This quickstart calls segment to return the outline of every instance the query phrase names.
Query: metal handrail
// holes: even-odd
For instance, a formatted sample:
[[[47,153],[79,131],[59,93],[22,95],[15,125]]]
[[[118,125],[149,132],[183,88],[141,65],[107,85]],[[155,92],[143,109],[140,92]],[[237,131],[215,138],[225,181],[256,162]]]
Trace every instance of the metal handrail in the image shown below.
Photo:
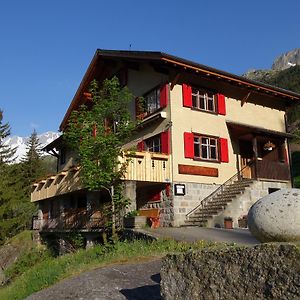
[[[238,179],[239,182],[242,178],[243,180],[242,171],[244,170],[248,167],[253,165],[255,161],[256,160],[250,160],[252,161],[248,162],[246,166],[245,166],[235,174],[226,181],[219,187],[209,195],[202,200],[199,205],[198,205],[194,208],[188,213],[187,212],[186,217],[188,217],[194,212],[201,207],[203,207],[214,198],[218,194],[223,192],[227,186],[237,179]]]

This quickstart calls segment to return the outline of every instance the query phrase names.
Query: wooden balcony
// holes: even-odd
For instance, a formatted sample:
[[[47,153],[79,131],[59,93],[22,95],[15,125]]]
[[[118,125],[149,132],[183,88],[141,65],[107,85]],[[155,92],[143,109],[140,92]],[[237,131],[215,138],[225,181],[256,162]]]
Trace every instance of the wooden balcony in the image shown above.
[[[125,162],[125,160],[129,159],[127,171],[123,179],[126,180],[145,181],[150,182],[167,182],[171,181],[170,162],[169,156],[164,154],[144,152],[136,152],[133,154],[126,154],[123,158],[119,158],[121,162]],[[31,202],[38,201],[57,196],[83,189],[83,186],[80,179],[80,169],[76,167],[61,172],[55,175],[50,176],[32,185]]]

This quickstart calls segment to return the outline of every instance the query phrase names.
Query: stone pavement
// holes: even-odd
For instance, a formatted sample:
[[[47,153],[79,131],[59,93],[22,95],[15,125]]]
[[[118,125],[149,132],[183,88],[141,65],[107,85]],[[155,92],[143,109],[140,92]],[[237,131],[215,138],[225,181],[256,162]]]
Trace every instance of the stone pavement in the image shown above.
[[[140,263],[140,261],[134,264],[113,265],[97,269],[83,273],[75,277],[61,281],[60,283],[56,284],[51,287],[36,293],[25,299],[30,300],[76,300],[117,300],[121,299],[136,300],[156,300],[161,299],[160,294],[160,276],[161,260],[154,260]]]
[[[215,242],[222,242],[235,243],[243,245],[253,245],[261,243],[255,239],[251,234],[248,229],[228,229],[214,228],[192,227],[187,227],[173,228],[169,227],[167,228],[159,228],[153,229],[149,228],[140,230],[138,230],[144,233],[147,233],[155,237],[162,238],[172,238],[178,241],[182,241],[191,242],[199,240],[203,240]]]

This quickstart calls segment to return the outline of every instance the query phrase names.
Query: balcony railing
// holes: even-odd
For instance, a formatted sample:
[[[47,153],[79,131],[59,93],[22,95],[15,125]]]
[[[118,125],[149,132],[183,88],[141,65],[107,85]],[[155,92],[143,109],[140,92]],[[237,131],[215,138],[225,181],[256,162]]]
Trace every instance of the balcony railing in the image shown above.
[[[119,158],[122,163],[128,160],[128,164],[127,171],[123,179],[126,180],[145,181],[152,182],[171,182],[170,173],[170,161],[168,155],[158,153],[140,152],[136,152],[132,154],[126,154],[123,158]],[[80,169],[78,168],[72,168],[54,175],[48,177],[36,183],[32,186],[31,201],[33,202],[72,192],[79,190],[83,188],[80,178]]]
[[[257,160],[253,166],[254,170],[253,171],[257,178],[264,179],[281,180],[285,181],[289,181],[290,179],[290,172],[289,165],[282,162],[263,160]]]

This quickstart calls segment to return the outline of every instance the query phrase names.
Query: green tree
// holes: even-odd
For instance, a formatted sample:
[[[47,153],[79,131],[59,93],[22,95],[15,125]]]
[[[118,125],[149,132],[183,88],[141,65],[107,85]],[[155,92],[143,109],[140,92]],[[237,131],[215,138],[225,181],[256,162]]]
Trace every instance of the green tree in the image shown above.
[[[115,77],[110,80],[105,80],[101,88],[96,80],[92,81],[90,88],[92,96],[92,107],[83,104],[78,111],[74,111],[71,116],[64,136],[68,145],[78,153],[78,162],[81,167],[81,176],[84,186],[90,191],[106,190],[109,194],[111,199],[110,212],[112,233],[114,237],[116,233],[116,218],[128,203],[123,196],[121,179],[126,171],[128,160],[122,163],[118,158],[123,156],[122,146],[128,141],[136,126],[135,122],[133,122],[128,108],[133,96],[126,87],[121,89],[118,79]]]
[[[3,123],[3,112],[0,108],[0,166],[4,164],[4,163],[8,163],[13,161],[13,157],[16,151],[16,149],[14,149],[4,143],[5,138],[7,138],[10,134],[10,127],[9,123]]]
[[[36,130],[34,130],[26,144],[26,152],[24,156],[21,160],[23,173],[24,178],[28,186],[29,187],[32,182],[45,175],[46,175],[45,165],[42,159],[42,151],[41,149],[42,147],[39,141]]]

